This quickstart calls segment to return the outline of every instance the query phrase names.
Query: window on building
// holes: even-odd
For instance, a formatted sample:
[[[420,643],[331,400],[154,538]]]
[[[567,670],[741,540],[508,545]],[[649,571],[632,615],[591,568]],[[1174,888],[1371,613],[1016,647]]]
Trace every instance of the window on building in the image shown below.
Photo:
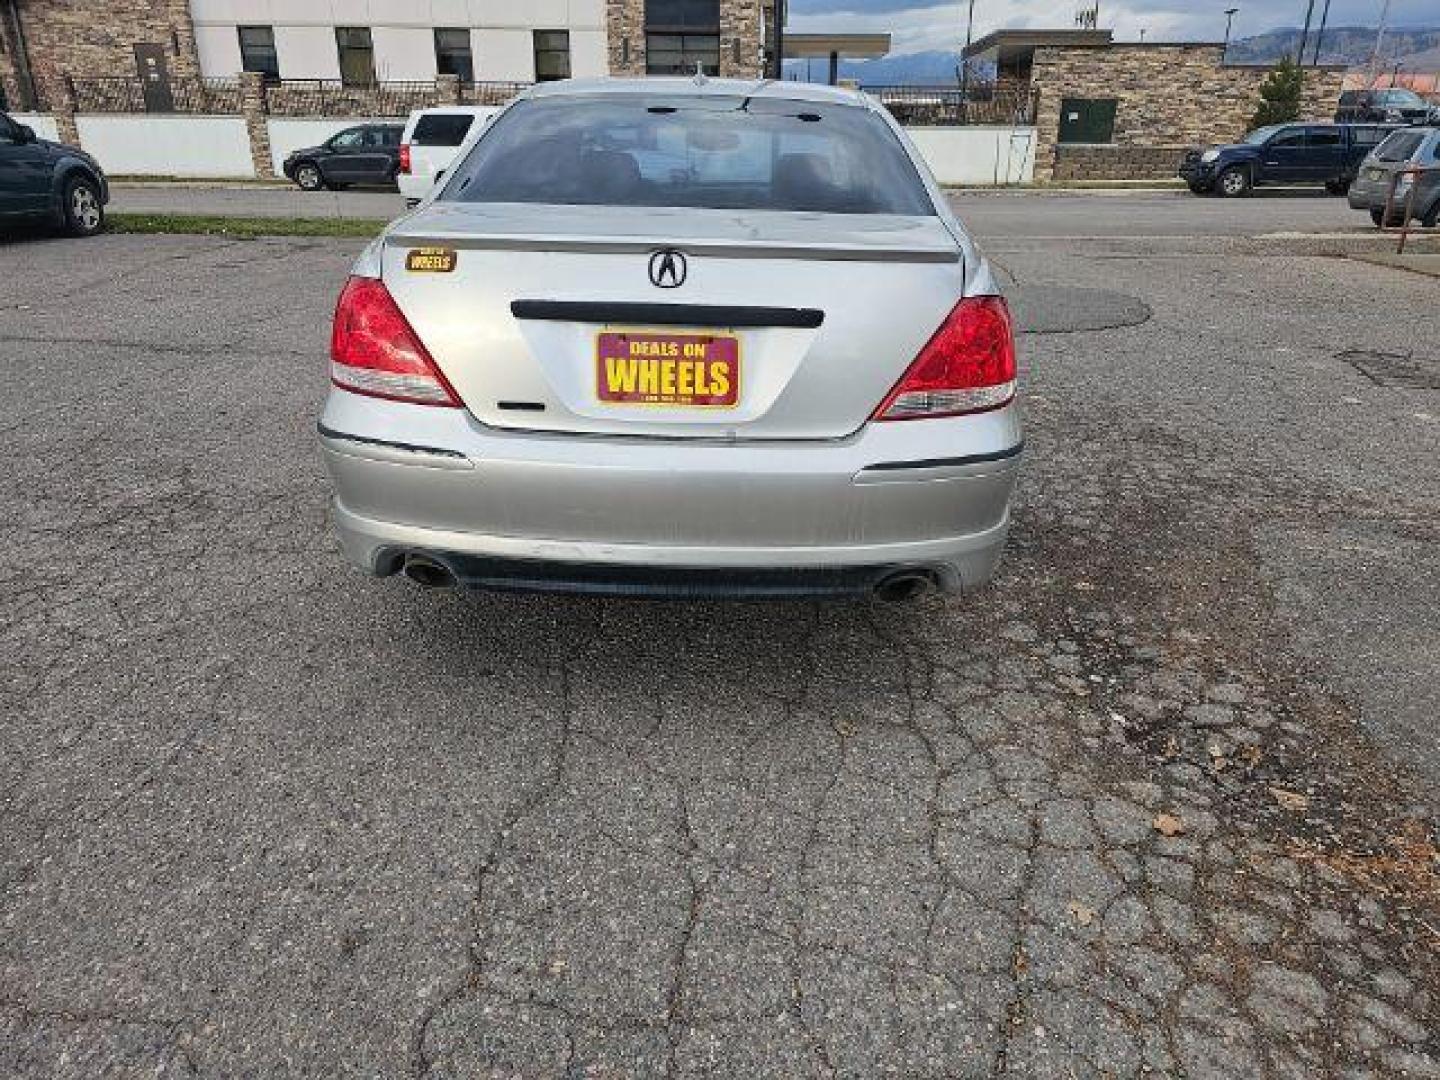
[[[693,75],[698,67],[710,76],[718,75],[720,63],[720,0],[646,0],[646,72],[655,75]]]
[[[376,81],[374,61],[374,53],[370,29],[366,27],[335,27],[341,79],[345,85],[369,85]]]
[[[540,82],[566,79],[571,76],[571,62],[569,32],[561,30],[535,30],[534,35],[534,47],[536,80]]]
[[[720,0],[646,0],[646,31],[682,31],[689,30],[718,32],[720,20]]]
[[[718,34],[669,34],[649,33],[647,37],[647,73],[653,75],[694,75],[698,65],[709,76],[719,76],[720,40]]]
[[[280,77],[278,59],[275,44],[273,28],[269,26],[239,26],[238,32],[243,71],[261,73],[267,82],[278,82]]]
[[[456,76],[463,82],[474,82],[474,70],[469,29],[459,28],[437,28],[434,32],[437,67],[438,74]]]

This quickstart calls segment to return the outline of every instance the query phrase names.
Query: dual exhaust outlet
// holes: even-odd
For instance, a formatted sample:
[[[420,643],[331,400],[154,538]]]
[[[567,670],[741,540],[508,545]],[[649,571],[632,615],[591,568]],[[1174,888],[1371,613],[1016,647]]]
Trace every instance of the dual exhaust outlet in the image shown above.
[[[887,602],[906,602],[917,598],[932,588],[934,584],[933,578],[926,572],[914,570],[901,570],[882,579],[872,588],[875,598]],[[452,570],[442,562],[424,554],[412,553],[405,556],[401,568],[401,573],[408,579],[426,589],[448,589],[458,587],[460,583]]]

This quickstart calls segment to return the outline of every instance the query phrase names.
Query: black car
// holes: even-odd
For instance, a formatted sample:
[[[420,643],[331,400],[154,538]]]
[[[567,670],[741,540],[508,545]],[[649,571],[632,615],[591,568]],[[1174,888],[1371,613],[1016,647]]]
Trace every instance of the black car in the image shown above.
[[[395,124],[363,124],[340,131],[319,146],[297,150],[289,155],[283,165],[284,174],[305,190],[338,189],[353,184],[376,185],[394,185],[399,166],[400,145],[403,126]]]
[[[19,221],[47,221],[60,226],[73,235],[88,236],[103,230],[109,193],[108,183],[101,167],[92,157],[75,147],[37,138],[35,131],[0,112],[0,227]]]
[[[1212,191],[1230,197],[1245,195],[1256,186],[1271,184],[1315,184],[1336,195],[1346,193],[1363,158],[1395,128],[1387,125],[1325,124],[1283,124],[1259,128],[1251,132],[1239,143],[1192,150],[1185,155],[1178,173],[1196,194]]]
[[[1440,108],[1431,104],[1414,91],[1406,88],[1390,88],[1378,90],[1358,90],[1344,91],[1341,95],[1335,117],[1336,123],[1375,122],[1406,124],[1422,124],[1440,119]]]

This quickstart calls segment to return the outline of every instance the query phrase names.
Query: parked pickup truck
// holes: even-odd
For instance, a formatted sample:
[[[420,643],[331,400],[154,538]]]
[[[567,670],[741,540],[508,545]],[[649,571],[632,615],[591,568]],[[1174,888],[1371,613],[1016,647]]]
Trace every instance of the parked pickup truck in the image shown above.
[[[1256,186],[1268,184],[1322,184],[1329,193],[1339,195],[1346,193],[1364,157],[1395,128],[1378,124],[1285,124],[1262,127],[1250,132],[1241,142],[1188,151],[1178,172],[1196,194],[1214,191],[1225,197],[1245,196]]]

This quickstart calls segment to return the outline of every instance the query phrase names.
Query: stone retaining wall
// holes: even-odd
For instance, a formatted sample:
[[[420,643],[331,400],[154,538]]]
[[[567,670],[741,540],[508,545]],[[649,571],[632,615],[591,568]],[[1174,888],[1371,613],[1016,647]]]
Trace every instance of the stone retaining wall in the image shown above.
[[[1174,178],[1187,146],[1163,146],[1151,147],[1083,144],[1059,144],[1054,147],[1054,160],[1051,179],[1055,181],[1099,180],[1148,180]]]
[[[1040,48],[1035,51],[1031,80],[1039,95],[1037,118],[1040,140],[1036,171],[1037,180],[1057,179],[1057,143],[1062,101],[1066,98],[1118,100],[1113,141],[1116,146],[1161,149],[1233,141],[1245,133],[1259,101],[1259,88],[1270,70],[1263,66],[1222,65],[1223,48],[1217,44],[1115,44],[1088,48]],[[1338,101],[1345,69],[1338,67],[1307,68],[1301,120],[1330,120]],[[1065,179],[1101,178],[1072,175]]]

